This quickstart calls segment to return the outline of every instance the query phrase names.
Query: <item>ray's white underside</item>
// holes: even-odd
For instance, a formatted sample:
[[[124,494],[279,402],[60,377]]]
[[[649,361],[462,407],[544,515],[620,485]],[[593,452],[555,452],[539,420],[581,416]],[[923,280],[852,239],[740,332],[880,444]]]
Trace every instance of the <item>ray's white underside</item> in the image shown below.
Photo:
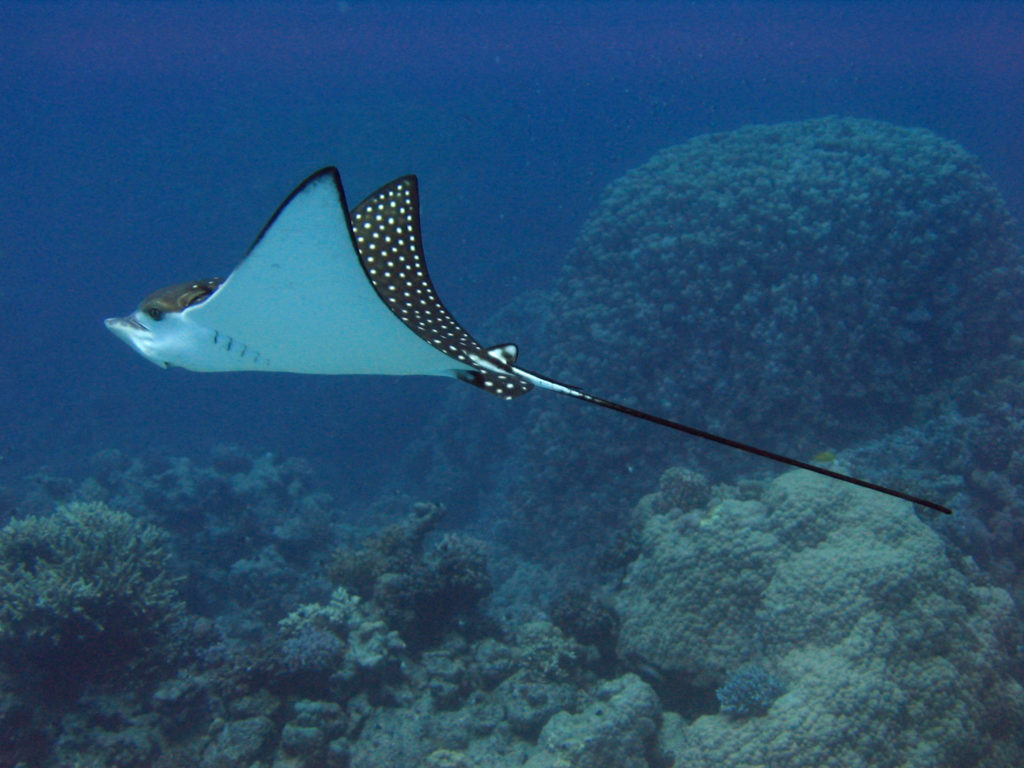
[[[448,375],[468,368],[421,340],[381,301],[362,269],[351,235],[343,196],[332,174],[321,174],[299,189],[278,212],[246,258],[207,300],[155,323],[136,312],[135,320],[151,329],[151,338],[124,339],[155,363],[206,372],[255,370],[316,374]],[[110,328],[123,338],[130,330]]]

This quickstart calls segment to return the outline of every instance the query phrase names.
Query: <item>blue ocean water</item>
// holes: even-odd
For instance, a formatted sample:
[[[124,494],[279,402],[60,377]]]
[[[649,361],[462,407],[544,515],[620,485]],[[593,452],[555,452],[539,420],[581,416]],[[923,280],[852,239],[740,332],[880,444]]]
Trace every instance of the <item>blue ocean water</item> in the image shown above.
[[[695,135],[747,125],[840,113],[929,128],[977,153],[1016,212],[1022,209],[1020,5],[1012,3],[909,3],[225,3],[9,3],[1,7],[0,102],[3,112],[0,175],[7,191],[0,221],[5,321],[0,339],[4,468],[70,464],[96,449],[187,452],[226,440],[286,454],[310,454],[358,469],[352,481],[372,473],[430,416],[445,385],[434,383],[160,373],[128,353],[104,331],[101,319],[127,311],[160,285],[228,272],[293,185],[318,166],[338,164],[353,202],[399,173],[420,174],[430,267],[441,293],[457,317],[472,330],[511,297],[550,282],[604,185],[657,150]]]
[[[689,328],[633,343],[623,332],[702,310],[630,293],[680,284],[654,260],[674,235],[623,200],[623,219],[644,232],[617,285],[612,209],[633,168],[663,181],[672,160],[645,166],[658,151],[710,134],[742,160],[744,135],[770,149],[775,134],[743,133],[751,126],[801,122],[785,134],[841,158],[885,135],[879,124],[926,130],[913,136],[930,152],[940,137],[964,148],[995,186],[967,189],[962,217],[1001,245],[1021,238],[1002,230],[1004,209],[1024,220],[1024,4],[1017,2],[342,2],[12,2],[0,4],[0,416],[0,527],[0,552],[0,768],[24,764],[261,766],[508,765],[653,766],[723,764],[712,748],[728,730],[735,765],[839,765],[850,754],[868,766],[881,743],[891,764],[1009,766],[1023,753],[1021,494],[1024,393],[1020,340],[1006,327],[984,369],[957,371],[917,399],[879,398],[857,425],[802,423],[802,405],[751,385],[749,403],[718,391],[716,362],[682,359],[673,373],[627,356],[639,345],[659,366]],[[326,164],[339,167],[350,205],[402,173],[419,175],[426,256],[436,288],[452,313],[485,344],[522,340],[520,363],[557,379],[586,372],[586,389],[744,440],[747,424],[766,446],[954,505],[951,521],[785,478],[717,476],[728,457],[673,433],[649,433],[613,414],[577,417],[577,402],[496,401],[453,380],[199,373],[157,369],[103,328],[160,286],[229,273],[294,185]],[[31,613],[33,536],[66,587],[122,561],[146,589],[74,611],[68,625]],[[874,199],[901,204],[889,255],[913,272],[923,243],[950,236],[965,255],[977,244],[937,226],[903,242],[900,215],[933,213],[964,189],[908,190],[879,182]],[[893,361],[880,354],[880,375],[846,368],[833,348],[800,380],[821,381],[820,402],[845,402],[853,420]],[[915,276],[941,296],[890,314],[901,343],[945,343],[921,330],[971,276],[948,248],[949,294],[940,275]],[[804,704],[860,713],[869,727],[787,742]],[[1020,250],[999,256],[970,295],[1013,308]],[[754,209],[780,182],[814,175],[800,162],[777,179],[754,180],[744,197]],[[857,232],[885,220],[886,211],[868,210],[860,221],[838,218],[805,226]],[[921,169],[929,184],[953,167],[973,181],[975,166],[950,150],[950,167]],[[742,321],[714,352],[754,349]],[[789,342],[830,320],[799,316],[785,324]],[[709,380],[696,414],[683,380]],[[776,343],[780,357],[753,372],[769,385],[787,345]],[[973,716],[962,741],[941,717]],[[755,271],[800,274],[799,257]],[[757,412],[761,394],[794,427]],[[541,745],[580,743],[580,754],[544,753]],[[894,660],[890,678],[872,676],[879,657]],[[851,348],[873,330],[850,326]],[[899,723],[922,721],[920,743]],[[809,205],[781,221],[803,226]],[[689,218],[678,236],[700,240]],[[769,314],[793,296],[766,298]],[[858,183],[884,167],[849,174]],[[828,272],[805,281],[828,288]]]

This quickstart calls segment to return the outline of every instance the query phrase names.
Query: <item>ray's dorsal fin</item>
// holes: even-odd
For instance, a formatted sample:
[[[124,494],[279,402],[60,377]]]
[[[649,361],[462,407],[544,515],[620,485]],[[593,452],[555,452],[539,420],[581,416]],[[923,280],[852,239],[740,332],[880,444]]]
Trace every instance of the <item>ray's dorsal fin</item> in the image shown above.
[[[492,350],[485,350],[451,315],[436,292],[425,263],[420,227],[417,177],[409,175],[394,180],[367,197],[351,213],[353,235],[362,267],[378,296],[405,325],[431,346],[473,370],[460,369],[455,373],[459,378],[503,399],[510,399],[523,395],[532,389],[531,383],[504,370],[478,368],[479,361],[492,354]]]

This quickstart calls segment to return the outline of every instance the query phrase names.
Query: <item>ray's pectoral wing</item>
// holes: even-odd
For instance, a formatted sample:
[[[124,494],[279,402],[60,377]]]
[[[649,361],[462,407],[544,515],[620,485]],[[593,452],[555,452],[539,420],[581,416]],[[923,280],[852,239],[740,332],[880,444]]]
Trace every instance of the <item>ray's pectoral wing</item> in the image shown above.
[[[425,262],[420,228],[418,184],[415,176],[406,176],[395,180],[377,190],[352,211],[352,230],[362,268],[380,299],[405,326],[433,348],[454,359],[459,365],[454,374],[459,378],[501,398],[512,399],[532,390],[533,385],[510,370],[515,361],[514,345],[505,344],[485,349],[458,323],[444,305],[434,287]]]
[[[251,356],[252,369],[323,374],[454,375],[459,368],[469,370],[414,334],[380,298],[364,272],[353,241],[342,187],[336,170],[330,167],[313,175],[294,191],[271,218],[244,259],[211,297],[184,312],[190,321],[209,330],[212,343],[232,346],[231,354]]]

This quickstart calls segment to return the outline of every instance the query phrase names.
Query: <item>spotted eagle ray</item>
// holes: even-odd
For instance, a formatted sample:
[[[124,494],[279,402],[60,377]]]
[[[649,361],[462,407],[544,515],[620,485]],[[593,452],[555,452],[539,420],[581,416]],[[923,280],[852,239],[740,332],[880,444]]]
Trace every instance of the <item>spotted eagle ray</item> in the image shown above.
[[[430,375],[455,377],[503,399],[514,399],[538,387],[739,450],[948,513],[952,510],[929,500],[630,408],[517,366],[518,346],[508,343],[484,348],[455,320],[440,299],[427,272],[420,230],[417,177],[405,176],[388,183],[349,212],[338,171],[330,166],[310,176],[289,195],[265,226],[243,260],[226,279],[214,278],[169,286],[147,297],[133,314],[104,321],[108,329],[156,365],[203,372],[260,371],[324,374]]]

